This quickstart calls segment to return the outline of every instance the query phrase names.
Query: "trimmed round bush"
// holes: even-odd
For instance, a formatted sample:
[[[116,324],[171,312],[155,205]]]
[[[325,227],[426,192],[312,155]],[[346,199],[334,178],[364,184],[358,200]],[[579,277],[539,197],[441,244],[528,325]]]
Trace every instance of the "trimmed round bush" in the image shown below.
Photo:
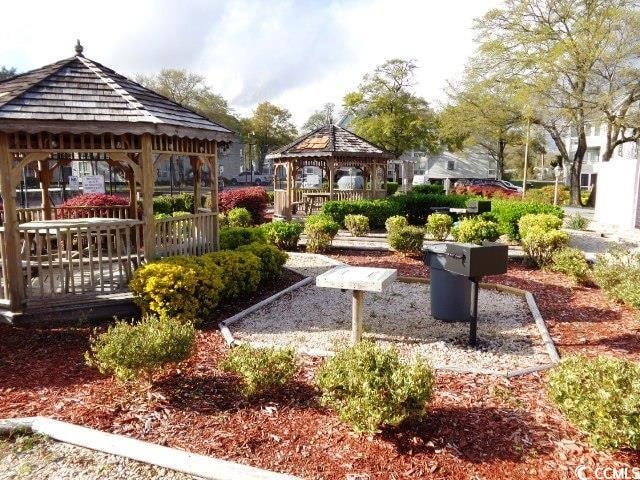
[[[558,251],[566,247],[569,239],[568,233],[558,230],[562,224],[562,219],[550,214],[528,214],[521,217],[518,223],[521,240],[520,241],[525,254],[525,259],[528,263],[538,267],[544,267],[551,263],[553,255]]]
[[[198,258],[205,262],[211,262],[222,269],[223,287],[220,293],[221,299],[227,301],[254,293],[257,289],[262,278],[261,269],[262,264],[261,259],[251,252],[245,252],[224,250],[222,251],[206,254]]]
[[[387,195],[390,196],[394,195],[398,190],[400,185],[396,182],[387,182],[386,185]]]
[[[251,213],[247,209],[243,207],[235,208],[229,210],[226,214],[227,222],[230,227],[248,227],[252,225],[252,218]]]
[[[411,190],[412,193],[432,194],[443,195],[445,194],[443,185],[439,184],[422,184],[420,185],[414,185]]]
[[[243,245],[247,245],[255,242],[264,243],[266,242],[263,231],[260,227],[228,227],[226,228],[222,228],[219,233],[219,242],[221,250],[234,250]]]
[[[193,194],[183,193],[184,194],[172,195],[161,195],[153,198],[153,209],[154,213],[162,213],[171,215],[175,212],[194,212],[194,207],[195,199]]]
[[[499,238],[500,234],[496,223],[485,219],[481,217],[472,217],[460,221],[451,231],[451,233],[455,241],[465,243],[472,243],[480,245],[485,241],[493,242]]]
[[[195,347],[195,328],[191,323],[165,317],[147,316],[134,325],[120,320],[108,327],[106,332],[92,337],[90,341],[90,350],[85,353],[85,359],[87,364],[98,369],[101,373],[114,375],[119,381],[144,380],[151,385],[154,376],[168,365],[178,363],[187,359],[193,354]]]
[[[443,213],[433,213],[428,216],[426,227],[427,232],[432,235],[435,240],[442,241],[446,239],[450,233],[453,223],[453,219],[450,215]]]
[[[623,359],[605,357],[589,358],[585,356],[573,356],[565,359],[549,373],[548,395],[567,418],[579,429],[587,434],[590,443],[599,448],[623,448],[640,449],[640,364]]]
[[[388,235],[388,243],[391,248],[401,253],[408,255],[417,255],[422,252],[425,234],[424,230],[418,227],[410,226],[404,226],[406,227],[393,228]]]
[[[243,395],[249,398],[257,396],[283,386],[291,380],[298,369],[294,350],[290,348],[256,348],[245,344],[233,348],[229,351],[225,359],[221,362],[220,367],[223,371],[238,375],[242,380],[243,385],[242,390]]]
[[[288,255],[272,245],[268,245],[260,243],[253,243],[248,245],[242,246],[237,249],[238,252],[248,252],[257,256],[261,262],[261,282],[276,279],[281,276],[283,267],[288,257]]]
[[[408,221],[405,216],[396,215],[388,218],[385,222],[385,228],[388,233],[395,229],[408,226]]]
[[[560,229],[562,225],[562,219],[559,218],[551,214],[525,214],[518,222],[519,231],[521,237],[527,236],[528,232],[534,229],[540,229],[547,231]]]
[[[369,224],[369,220],[366,216],[362,215],[350,214],[351,215],[346,215],[344,220],[345,228],[350,232],[352,236],[366,236],[370,231]]]
[[[250,212],[253,222],[257,224],[264,223],[266,211],[269,201],[266,189],[262,187],[247,187],[241,188],[225,190],[218,194],[218,202],[220,211],[226,213],[235,208],[244,207]],[[206,204],[210,209],[210,198],[208,198]]]
[[[294,250],[297,248],[300,236],[304,228],[303,223],[292,221],[273,221],[262,226],[263,233],[267,242],[283,250]]]
[[[319,253],[326,251],[331,245],[333,239],[339,231],[340,225],[327,215],[319,214],[315,215],[311,215],[305,220],[304,232],[307,238],[306,246],[308,251]]]
[[[589,283],[590,275],[590,268],[585,255],[581,250],[566,247],[557,251],[552,255],[551,268],[554,271],[562,273],[570,277],[576,284],[585,284]]]
[[[396,426],[408,419],[422,417],[426,412],[426,406],[431,398],[434,386],[434,376],[431,367],[419,360],[410,365],[401,362],[396,349],[384,349],[369,341],[362,341],[352,347],[342,351],[322,365],[317,374],[316,383],[322,394],[321,403],[335,411],[341,420],[347,423],[358,433],[371,434],[375,433],[385,426]]]
[[[492,204],[491,213],[494,215],[498,222],[501,233],[507,235],[511,241],[516,241],[520,239],[520,234],[518,226],[519,221],[524,215],[534,213],[532,214],[546,213],[554,215],[562,220],[564,213],[561,207],[542,203],[538,203],[513,200],[493,199]]]

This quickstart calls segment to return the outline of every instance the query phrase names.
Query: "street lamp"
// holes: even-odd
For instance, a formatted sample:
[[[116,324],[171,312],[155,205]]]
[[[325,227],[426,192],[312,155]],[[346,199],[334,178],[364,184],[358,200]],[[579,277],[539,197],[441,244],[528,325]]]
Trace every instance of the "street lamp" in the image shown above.
[[[554,168],[555,181],[554,190],[554,205],[558,205],[558,198],[559,180],[561,176],[563,171],[561,167],[557,164]]]

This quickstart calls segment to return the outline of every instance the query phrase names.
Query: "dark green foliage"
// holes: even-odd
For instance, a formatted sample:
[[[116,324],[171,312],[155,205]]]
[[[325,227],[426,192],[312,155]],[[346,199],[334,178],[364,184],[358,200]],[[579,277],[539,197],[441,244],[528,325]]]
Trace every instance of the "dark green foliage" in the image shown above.
[[[397,182],[387,182],[386,187],[388,196],[392,196],[393,195],[398,191],[399,185]]]
[[[516,200],[507,200],[493,199],[491,212],[497,220],[501,233],[507,235],[510,240],[519,240],[520,238],[518,223],[521,217],[527,214],[535,214],[546,213],[554,215],[562,220],[564,214],[562,208],[557,206],[540,203],[525,202]]]
[[[243,245],[247,245],[255,242],[264,243],[266,242],[263,230],[258,227],[227,227],[221,229],[219,236],[220,250],[234,250]]]
[[[445,193],[443,185],[437,184],[423,184],[421,185],[414,185],[411,191],[412,193],[433,194],[443,195]]]
[[[388,235],[388,243],[391,248],[399,252],[409,255],[417,255],[422,252],[424,240],[425,232],[423,229],[413,226],[400,227],[392,228]]]
[[[300,236],[304,228],[303,223],[292,221],[275,221],[262,225],[262,229],[267,242],[283,250],[296,250]]]
[[[154,213],[172,214],[179,211],[192,213],[194,206],[194,198],[193,194],[184,193],[177,195],[162,195],[153,198],[153,207]]]

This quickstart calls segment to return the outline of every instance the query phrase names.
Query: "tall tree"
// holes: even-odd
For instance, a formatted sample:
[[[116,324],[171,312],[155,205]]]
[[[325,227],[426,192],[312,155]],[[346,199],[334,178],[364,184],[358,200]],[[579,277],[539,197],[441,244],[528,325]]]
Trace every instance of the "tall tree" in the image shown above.
[[[326,125],[333,124],[335,121],[334,113],[335,109],[335,105],[332,103],[326,103],[323,108],[312,113],[305,123],[302,127],[302,132],[307,133],[317,129]]]
[[[296,137],[297,133],[296,128],[291,121],[291,113],[287,110],[269,102],[262,102],[256,108],[251,117],[244,119],[242,128],[245,142],[249,148],[255,151],[254,156],[260,170],[263,168],[265,156],[270,150],[286,144],[292,141]]]
[[[16,68],[8,68],[4,66],[0,66],[0,81],[5,80],[12,77],[16,75]]]
[[[392,59],[377,67],[372,74],[365,75],[358,89],[347,94],[344,98],[345,111],[353,116],[353,127],[356,133],[387,150],[397,158],[411,149],[434,151],[438,148],[436,117],[426,101],[413,93],[416,65],[412,60]]]
[[[544,129],[553,140],[564,163],[570,166],[571,205],[580,205],[580,174],[587,147],[585,124],[600,114],[594,100],[598,92],[601,79],[598,75],[598,65],[604,54],[619,47],[619,39],[610,33],[626,22],[625,15],[635,9],[635,0],[505,0],[502,8],[492,10],[476,23],[479,34],[481,59],[487,78],[507,85],[521,101],[523,114],[533,123]],[[577,134],[576,151],[570,151],[564,139],[571,128]]]
[[[211,88],[207,85],[203,76],[183,70],[175,69],[162,69],[158,74],[150,76],[139,75],[135,78],[139,83],[176,102],[199,113],[207,118],[232,130],[239,131],[241,127],[239,119],[235,115],[225,99],[220,95],[213,92]]]

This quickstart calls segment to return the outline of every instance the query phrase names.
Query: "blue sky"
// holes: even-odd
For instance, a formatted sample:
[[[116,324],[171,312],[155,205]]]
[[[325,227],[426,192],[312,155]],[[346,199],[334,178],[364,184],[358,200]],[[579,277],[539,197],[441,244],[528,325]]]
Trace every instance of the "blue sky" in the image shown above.
[[[3,17],[30,20],[5,22],[0,30],[0,65],[14,66],[23,71],[73,55],[74,40],[79,37],[85,47],[85,55],[126,75],[155,72],[164,67],[184,68],[204,75],[213,89],[226,97],[237,112],[247,115],[259,101],[268,100],[291,109],[296,124],[301,125],[311,112],[326,102],[340,103],[344,94],[357,86],[363,74],[391,57],[414,58],[419,66],[416,90],[434,104],[445,99],[443,91],[446,81],[459,75],[469,54],[474,51],[472,20],[498,4],[498,0],[335,0],[331,1],[253,0],[176,0],[46,1],[25,0],[3,4]]]

